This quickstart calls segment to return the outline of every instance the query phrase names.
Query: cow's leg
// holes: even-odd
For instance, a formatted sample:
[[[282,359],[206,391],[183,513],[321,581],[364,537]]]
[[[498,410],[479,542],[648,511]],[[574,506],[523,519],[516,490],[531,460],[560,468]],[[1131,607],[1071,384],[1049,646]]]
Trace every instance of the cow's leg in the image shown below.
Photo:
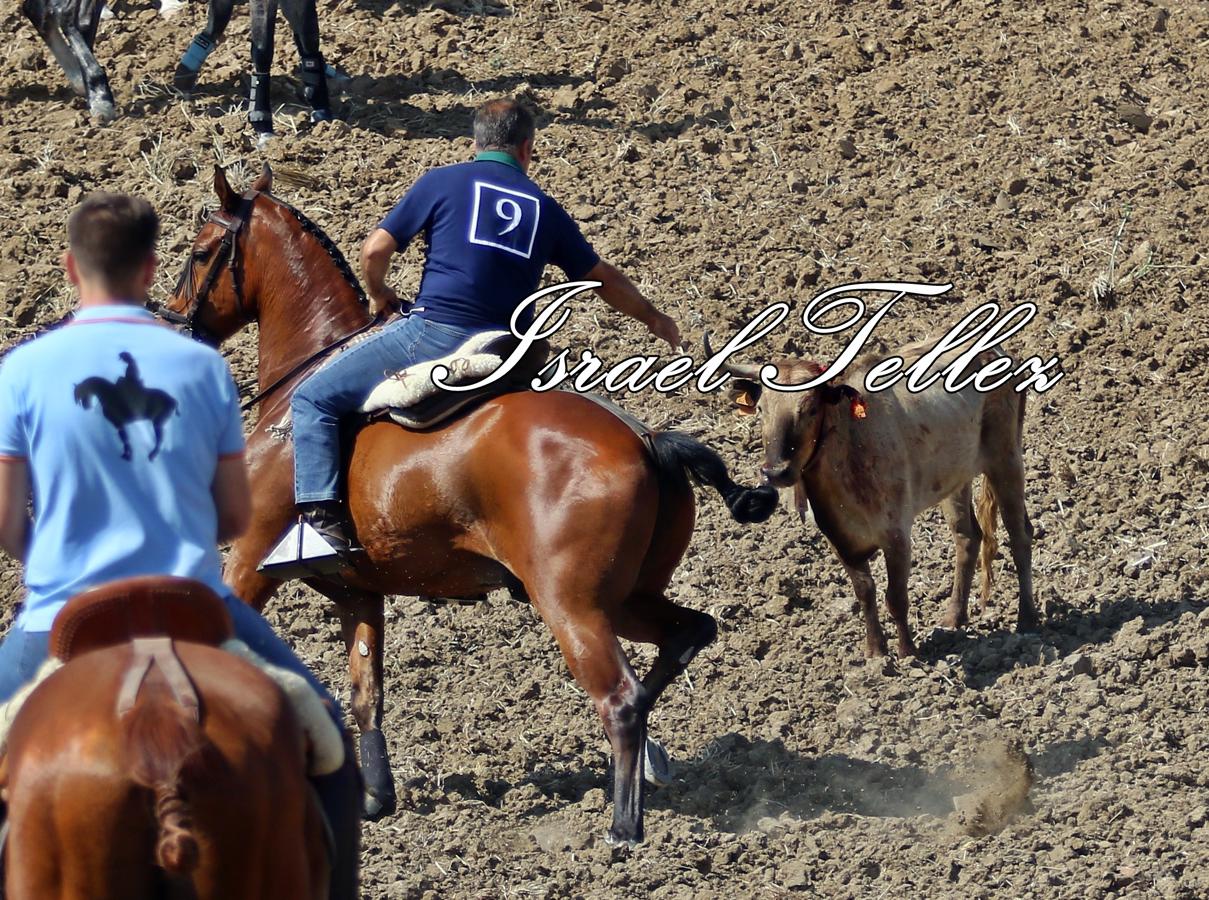
[[[273,134],[270,87],[270,76],[274,51],[274,46],[277,0],[251,0],[252,75],[250,85],[248,118],[257,133],[263,141]]]
[[[326,76],[326,65],[320,50],[320,35],[315,0],[283,0],[282,10],[292,29],[301,61],[301,75],[304,99],[312,110],[311,117],[314,122],[330,120],[332,116]]]
[[[952,629],[963,627],[968,624],[968,600],[981,544],[982,532],[976,520],[972,500],[972,483],[966,485],[942,502],[941,507],[953,535],[956,552],[955,568],[952,591],[948,607],[941,621],[942,627]]]
[[[870,658],[886,656],[887,650],[886,640],[878,616],[875,584],[867,561],[856,564],[843,563],[847,572],[862,610],[866,631],[865,657]]]
[[[1016,455],[986,473],[998,501],[1001,517],[1008,535],[1010,551],[1017,570],[1020,591],[1017,618],[1017,631],[1035,631],[1040,623],[1034,603],[1031,564],[1031,548],[1033,529],[1026,512],[1024,501],[1024,482],[1023,461]]]
[[[911,553],[909,531],[900,530],[893,535],[884,550],[888,580],[886,596],[886,605],[896,625],[898,636],[898,656],[903,657],[914,656],[918,653],[910,632],[908,587],[911,564]]]
[[[181,91],[190,91],[195,86],[201,69],[206,59],[224,33],[233,12],[234,0],[209,0],[207,22],[205,29],[197,34],[181,58],[174,75],[174,85]]]
[[[381,595],[365,593],[325,582],[316,582],[310,585],[336,602],[340,612],[343,634],[349,657],[350,705],[360,733],[361,768],[366,790],[365,813],[367,818],[374,820],[393,813],[396,807],[396,794],[385,737],[381,729],[384,701],[383,678],[384,600]]]

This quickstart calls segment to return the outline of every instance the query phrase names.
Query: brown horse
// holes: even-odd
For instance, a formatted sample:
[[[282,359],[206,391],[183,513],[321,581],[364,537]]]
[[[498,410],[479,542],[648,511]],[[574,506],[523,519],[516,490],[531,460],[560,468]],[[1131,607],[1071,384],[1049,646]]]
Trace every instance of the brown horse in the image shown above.
[[[670,602],[664,591],[691,538],[695,512],[688,475],[717,488],[739,521],[763,521],[777,502],[772,489],[745,490],[732,482],[721,459],[701,444],[676,434],[654,434],[650,448],[619,419],[582,396],[520,392],[490,400],[446,427],[417,433],[381,421],[362,428],[350,442],[347,477],[350,512],[366,554],[345,580],[308,582],[339,605],[350,662],[353,713],[359,727],[369,815],[383,814],[394,807],[394,789],[381,730],[383,602],[386,594],[468,597],[504,586],[526,595],[553,633],[572,674],[594,702],[613,750],[615,771],[612,841],[635,842],[642,839],[643,765],[647,713],[666,686],[717,633],[713,618]],[[267,167],[248,193],[238,196],[218,169],[214,180],[221,208],[199,232],[167,317],[185,323],[197,336],[219,343],[253,320],[259,323],[260,416],[248,447],[255,501],[253,524],[228,557],[226,580],[244,600],[261,609],[278,584],[256,572],[257,564],[294,516],[292,448],[282,432],[301,363],[370,323],[363,293],[338,249],[302,214],[268,194],[273,176]],[[659,657],[645,679],[635,676],[618,637],[657,645]]]
[[[150,664],[130,710],[116,714],[135,656],[135,644],[127,642],[78,655],[34,689],[11,726],[0,774],[8,806],[9,837],[5,851],[7,900],[135,900],[186,897],[196,900],[266,900],[273,897],[324,898],[328,889],[328,859],[321,815],[307,785],[303,741],[298,723],[282,691],[253,665],[209,645],[181,642],[173,645],[198,705],[186,710],[170,677],[159,664]]]

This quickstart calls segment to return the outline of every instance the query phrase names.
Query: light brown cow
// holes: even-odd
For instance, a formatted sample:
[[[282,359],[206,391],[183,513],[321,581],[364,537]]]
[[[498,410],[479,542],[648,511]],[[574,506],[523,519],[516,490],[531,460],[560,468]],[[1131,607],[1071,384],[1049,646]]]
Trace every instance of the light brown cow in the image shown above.
[[[941,625],[955,629],[968,623],[967,602],[981,543],[984,576],[980,610],[985,610],[991,587],[991,564],[997,549],[994,533],[996,508],[1000,506],[1020,584],[1017,631],[1034,630],[1039,622],[1032,596],[1031,557],[1032,527],[1025,511],[1022,436],[1025,396],[1015,390],[1018,378],[984,394],[969,386],[951,394],[940,380],[914,394],[903,380],[883,391],[864,391],[865,375],[885,354],[857,361],[837,379],[810,390],[796,392],[763,390],[757,366],[726,366],[734,377],[732,396],[743,414],[761,414],[765,453],[764,478],[775,487],[793,487],[802,519],[808,507],[847,571],[865,616],[867,657],[885,655],[887,643],[878,619],[870,560],[879,549],[885,554],[888,577],[886,604],[897,627],[899,656],[916,654],[908,622],[908,581],[911,565],[910,525],[919,513],[940,503],[958,550],[951,597]],[[777,384],[806,384],[823,372],[818,363],[789,359],[775,362]],[[934,345],[922,342],[895,351],[910,366]],[[972,499],[972,481],[979,474],[985,475],[976,517]],[[989,349],[969,367],[970,374],[1004,353]],[[940,371],[961,353],[958,349],[941,356],[927,371]]]

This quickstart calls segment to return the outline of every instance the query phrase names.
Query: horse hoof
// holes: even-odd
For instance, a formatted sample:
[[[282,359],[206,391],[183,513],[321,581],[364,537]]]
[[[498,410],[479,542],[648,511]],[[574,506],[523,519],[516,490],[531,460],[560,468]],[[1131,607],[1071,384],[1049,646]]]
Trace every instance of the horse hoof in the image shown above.
[[[334,117],[330,110],[326,109],[316,109],[311,112],[310,116],[312,124],[321,122],[332,121]]]
[[[94,119],[103,124],[109,123],[117,118],[117,111],[115,106],[112,101],[106,100],[95,100],[90,102],[89,107],[90,114]]]
[[[365,787],[365,818],[372,820],[377,820],[393,813],[397,806],[397,801],[384,734],[379,730],[361,733],[359,742],[361,768]]]
[[[367,791],[364,797],[364,818],[369,821],[378,821],[393,814],[398,806],[393,793],[387,798],[380,798]]]
[[[274,132],[270,131],[263,132],[257,132],[257,137],[256,146],[257,150],[263,150],[273,141],[276,136]]]
[[[179,91],[185,94],[190,94],[195,87],[200,73],[182,65],[178,65],[173,77],[173,86]]]
[[[672,783],[672,776],[670,760],[666,751],[660,743],[648,737],[646,742],[644,758],[644,778],[647,784],[656,787],[664,787]]]
[[[642,841],[641,835],[637,837],[620,835],[612,828],[608,828],[605,833],[605,840],[606,844],[620,850],[634,850]]]

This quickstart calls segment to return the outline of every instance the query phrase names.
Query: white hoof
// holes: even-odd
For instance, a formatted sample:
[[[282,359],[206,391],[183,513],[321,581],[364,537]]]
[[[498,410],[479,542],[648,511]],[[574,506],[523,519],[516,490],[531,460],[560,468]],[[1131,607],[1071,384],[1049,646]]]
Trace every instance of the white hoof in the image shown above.
[[[646,743],[644,757],[644,778],[647,784],[656,787],[663,787],[672,783],[671,763],[668,754],[660,743],[648,737]]]
[[[173,17],[181,11],[186,4],[181,0],[161,0],[159,14],[162,18],[169,19]]]
[[[274,132],[261,132],[263,133],[258,133],[256,145],[257,150],[263,150],[272,143],[276,136]]]
[[[99,122],[103,124],[111,122],[117,117],[117,111],[115,107],[111,102],[105,101],[92,101],[89,108],[90,115]]]

